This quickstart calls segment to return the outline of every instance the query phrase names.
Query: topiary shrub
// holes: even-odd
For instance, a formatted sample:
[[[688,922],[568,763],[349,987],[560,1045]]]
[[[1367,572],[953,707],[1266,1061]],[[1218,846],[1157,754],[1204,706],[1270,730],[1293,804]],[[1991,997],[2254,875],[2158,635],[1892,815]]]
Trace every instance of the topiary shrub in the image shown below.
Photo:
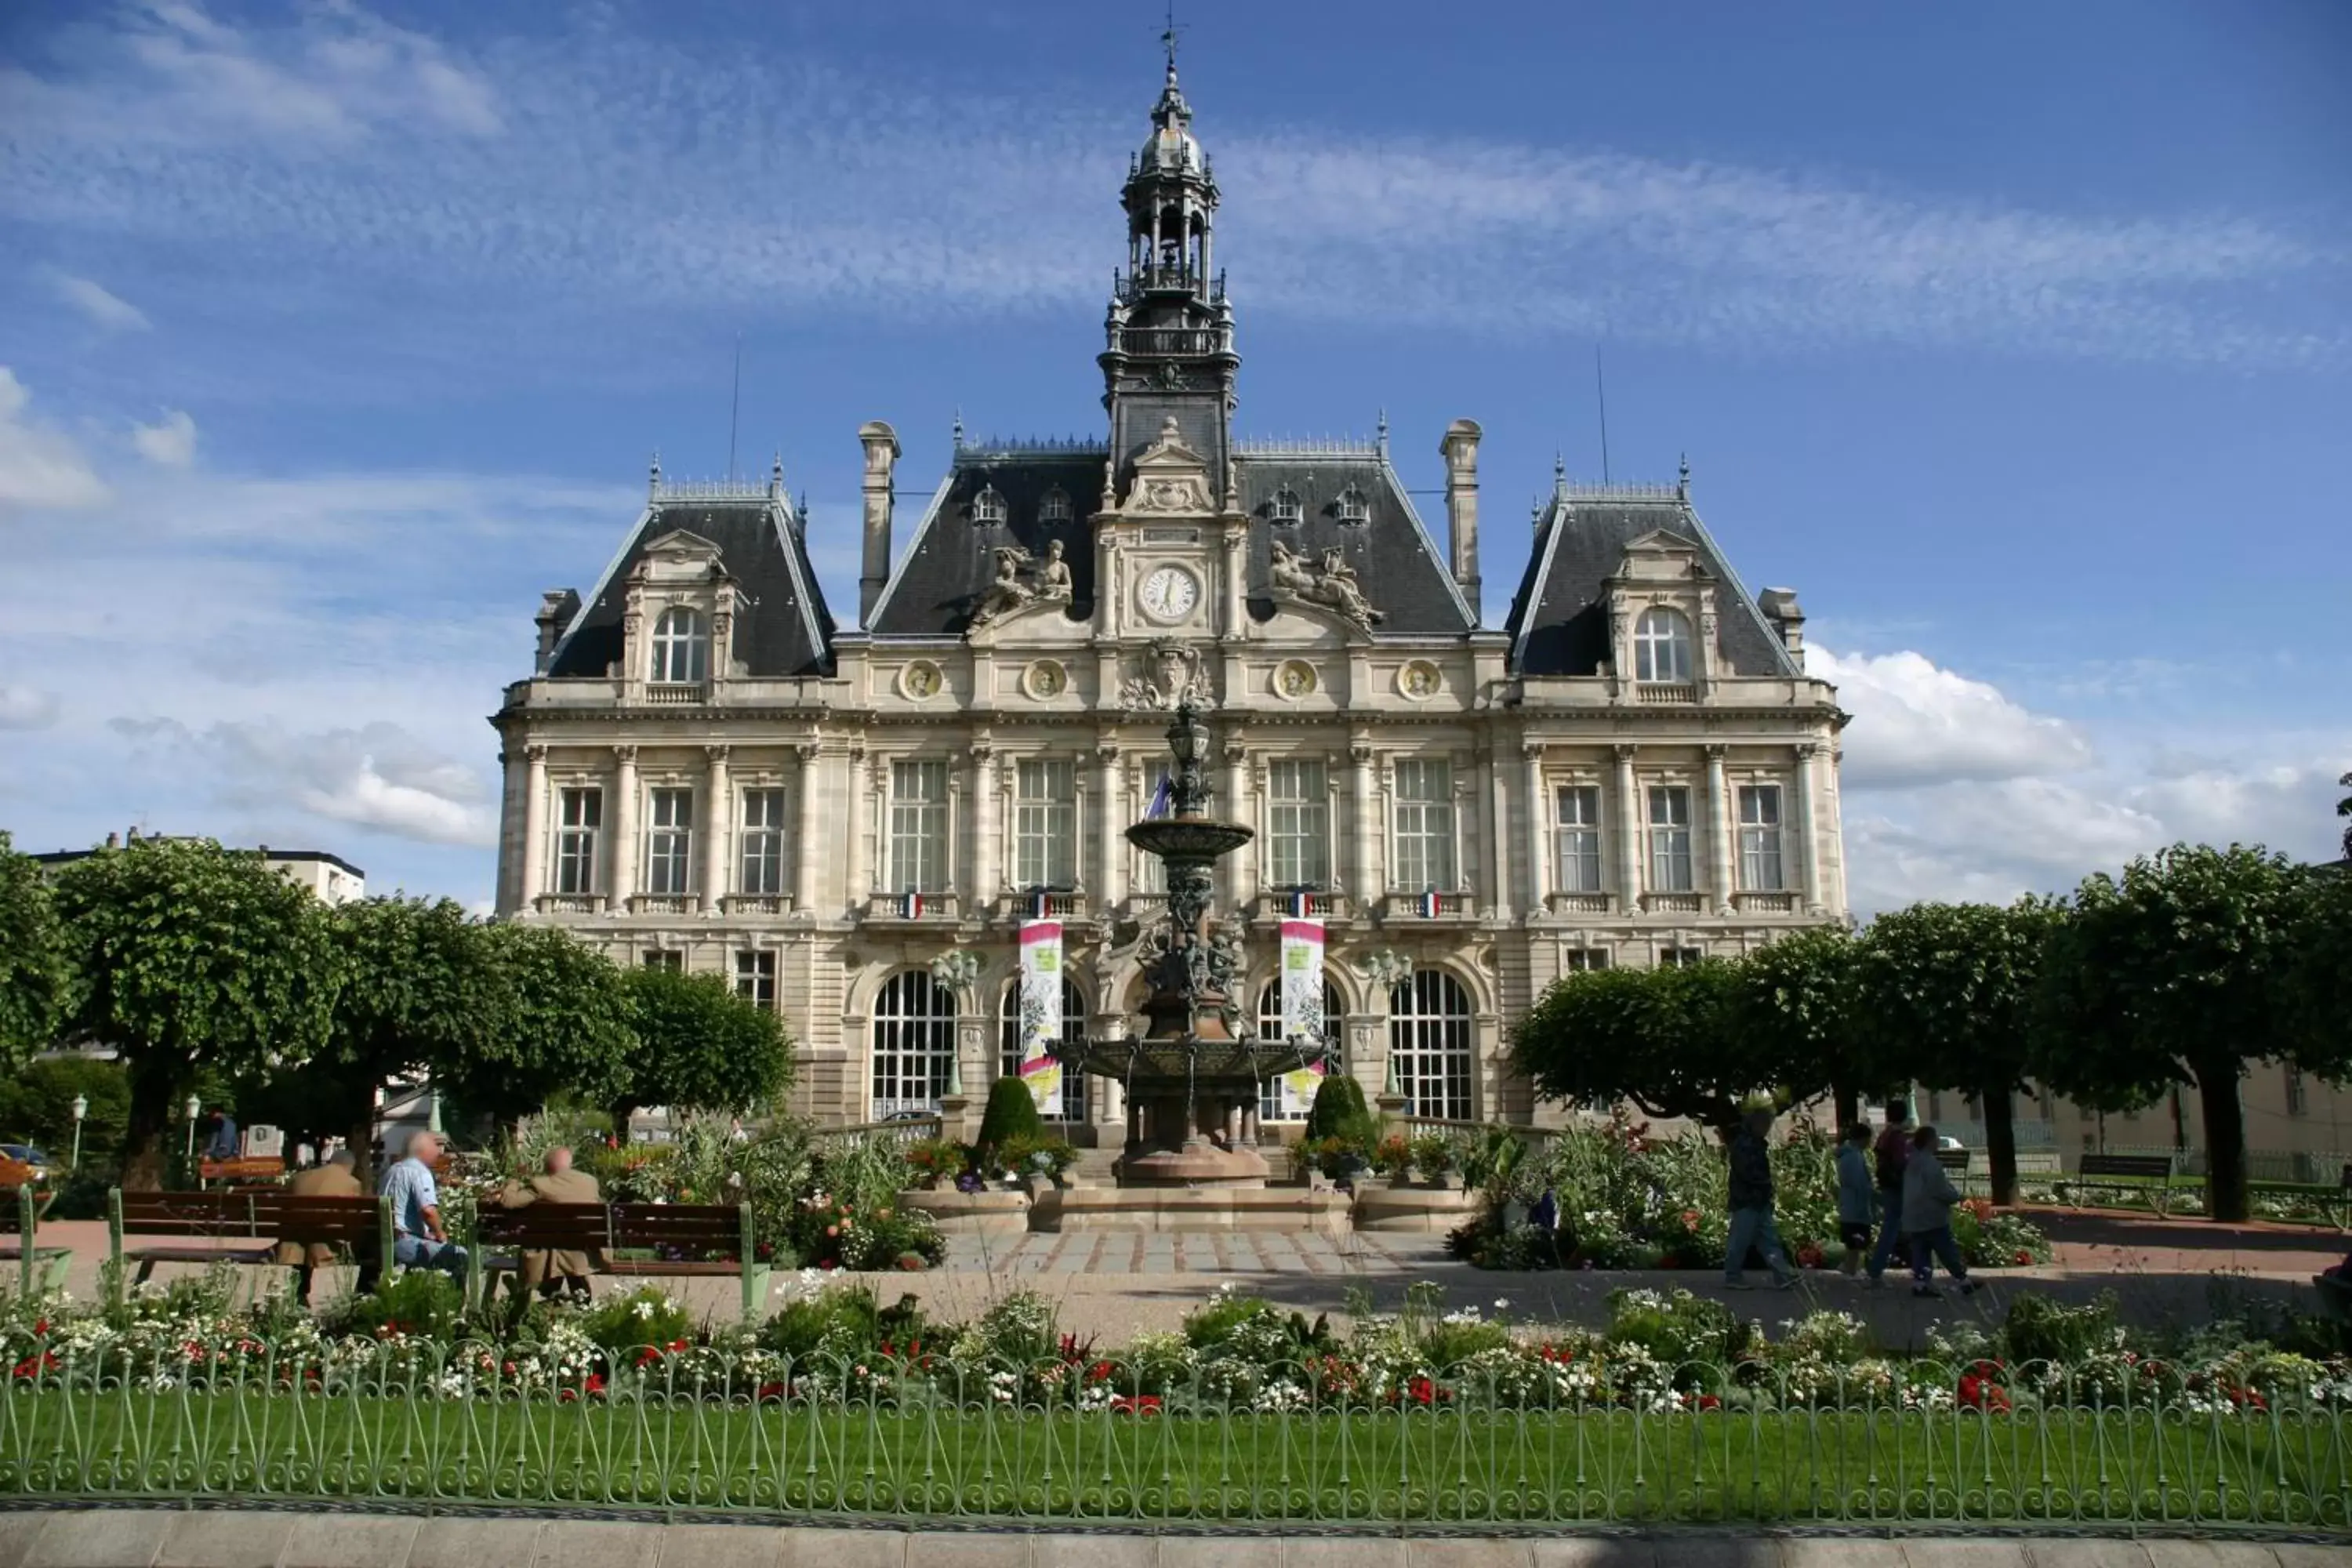
[[[985,1161],[993,1159],[1008,1141],[1017,1137],[1036,1141],[1043,1137],[1043,1124],[1036,1110],[1034,1095],[1020,1078],[1009,1075],[998,1078],[992,1087],[976,1143]]]
[[[1360,1085],[1349,1075],[1327,1071],[1311,1104],[1303,1136],[1308,1142],[1334,1137],[1369,1142],[1369,1132],[1373,1121]]]

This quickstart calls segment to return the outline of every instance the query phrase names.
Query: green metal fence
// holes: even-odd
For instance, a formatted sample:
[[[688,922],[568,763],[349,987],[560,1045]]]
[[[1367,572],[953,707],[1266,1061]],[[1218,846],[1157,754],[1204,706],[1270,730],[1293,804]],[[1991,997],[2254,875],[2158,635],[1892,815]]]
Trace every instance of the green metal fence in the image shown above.
[[[692,1352],[556,1363],[521,1347],[386,1343],[280,1349],[239,1338],[131,1353],[37,1348],[16,1365],[0,1405],[0,1493],[56,1499],[369,1500],[575,1509],[765,1511],[800,1521],[836,1519],[1503,1529],[1628,1522],[2177,1527],[2345,1531],[2352,1500],[2352,1390],[2274,1386],[2268,1393],[2171,1372],[1906,1366],[1902,1375],[1688,1367],[1612,1387],[1558,1370],[1466,1366],[1379,1386],[1319,1381],[1314,1363],[1230,1378],[1102,1384],[1075,1364],[929,1370],[878,1358],[775,1364],[741,1375]]]

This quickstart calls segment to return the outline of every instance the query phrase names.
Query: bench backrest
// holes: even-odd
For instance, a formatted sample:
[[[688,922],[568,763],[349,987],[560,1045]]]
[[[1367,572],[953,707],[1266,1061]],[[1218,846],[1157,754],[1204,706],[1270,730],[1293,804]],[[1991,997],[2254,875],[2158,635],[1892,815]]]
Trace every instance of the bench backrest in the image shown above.
[[[610,1205],[613,1244],[617,1247],[675,1247],[691,1254],[706,1256],[715,1254],[751,1262],[744,1255],[751,1241],[747,1205],[699,1205],[622,1203]]]
[[[2080,1159],[2078,1175],[2157,1179],[2168,1179],[2174,1173],[2174,1156],[2160,1154],[2115,1154],[2086,1152]]]
[[[1938,1163],[1948,1173],[1964,1173],[1968,1171],[1970,1161],[1970,1152],[1967,1149],[1948,1150],[1939,1148],[1934,1152]]]
[[[563,1204],[536,1202],[519,1208],[507,1208],[485,1203],[476,1215],[476,1237],[481,1244],[549,1250],[595,1250],[611,1245],[609,1212],[604,1203]]]
[[[119,1192],[113,1195],[121,1233],[130,1236],[163,1236],[329,1242],[366,1239],[375,1236],[381,1205],[371,1197],[296,1197],[277,1187],[263,1187],[224,1192]]]

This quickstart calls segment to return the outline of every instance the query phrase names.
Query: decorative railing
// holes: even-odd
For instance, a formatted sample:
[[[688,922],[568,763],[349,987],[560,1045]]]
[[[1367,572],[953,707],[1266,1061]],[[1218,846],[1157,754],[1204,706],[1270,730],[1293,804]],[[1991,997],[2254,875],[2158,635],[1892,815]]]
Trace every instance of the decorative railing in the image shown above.
[[[1149,356],[1195,356],[1231,352],[1231,333],[1222,329],[1129,328],[1118,330],[1118,346],[1124,353]]]
[[[1643,895],[1642,903],[1644,911],[1654,913],[1703,913],[1706,908],[1705,895],[1695,891],[1673,891],[1669,892],[1650,892]]]
[[[1475,894],[1466,890],[1432,894],[1391,892],[1383,899],[1382,919],[1402,921],[1437,919],[1457,920],[1475,917]]]
[[[1612,907],[1612,896],[1605,892],[1568,892],[1555,891],[1547,896],[1547,908],[1554,914],[1584,913],[1607,914]]]
[[[1797,895],[1790,890],[1765,891],[1737,891],[1733,897],[1734,908],[1743,913],[1793,913],[1798,907]]]
[[[1234,443],[1234,453],[1245,456],[1282,457],[1371,457],[1384,450],[1380,440],[1351,437],[1255,437],[1237,438]]]
[[[1257,900],[1255,912],[1259,921],[1273,921],[1297,915],[1328,922],[1339,922],[1352,920],[1355,910],[1353,900],[1347,893],[1335,890],[1316,890],[1298,895],[1288,893],[1267,894]],[[1300,909],[1298,900],[1303,899],[1304,909]]]
[[[787,894],[751,894],[738,893],[726,896],[723,905],[730,915],[762,915],[772,916],[789,914],[793,910],[793,896]]]
[[[709,694],[707,682],[647,682],[643,689],[645,700],[650,705],[695,705],[706,702]]]
[[[1669,705],[1696,703],[1698,700],[1698,689],[1695,683],[1637,682],[1635,689],[1637,703],[1643,705]]]
[[[635,895],[630,901],[631,911],[637,914],[682,914],[689,912],[695,908],[696,899],[690,894],[653,893]]]
[[[1075,891],[1044,893],[1024,892],[1006,894],[998,900],[998,915],[1001,920],[1013,922],[1039,919],[1070,921],[1084,921],[1091,918],[1092,901],[1086,893]]]
[[[604,896],[594,894],[541,894],[534,902],[540,913],[579,914],[601,912],[604,907]]]
[[[868,895],[864,918],[870,921],[950,921],[961,918],[960,895],[945,892],[928,892],[914,896],[916,900],[911,904],[908,894],[877,893]]]
[[[877,1139],[891,1142],[909,1143],[943,1137],[943,1121],[936,1100],[884,1102],[875,1107],[887,1119],[816,1129],[813,1135],[820,1142],[855,1142],[866,1139]]]
[[[512,1508],[830,1521],[1306,1525],[1325,1529],[1473,1528],[1496,1533],[1636,1522],[1866,1528],[1993,1524],[2063,1532],[2345,1531],[2352,1500],[2352,1428],[2342,1389],[2298,1374],[2251,1386],[2236,1376],[2104,1362],[2075,1369],[1978,1362],[1669,1365],[1645,1355],[1493,1355],[1451,1366],[1374,1365],[1353,1360],[1128,1367],[1053,1355],[955,1362],[929,1350],[809,1360],[700,1348],[604,1352],[580,1342],[436,1344],[395,1332],[381,1342],[273,1344],[252,1338],[181,1338],[138,1348],[19,1337],[14,1378],[0,1405],[0,1494],[30,1499]]]

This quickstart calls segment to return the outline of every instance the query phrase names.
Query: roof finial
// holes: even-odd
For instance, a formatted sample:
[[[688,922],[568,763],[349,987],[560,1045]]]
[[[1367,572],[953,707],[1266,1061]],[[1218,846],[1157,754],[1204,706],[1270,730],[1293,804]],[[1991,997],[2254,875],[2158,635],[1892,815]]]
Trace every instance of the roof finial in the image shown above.
[[[1679,466],[1677,490],[1679,499],[1687,500],[1690,486],[1691,470],[1686,452],[1681,455]]]
[[[648,471],[648,495],[650,500],[658,495],[662,472],[657,449],[653,452]]]
[[[783,495],[783,472],[781,460],[781,452],[779,447],[774,453],[772,463],[770,491],[772,495]]]
[[[952,426],[952,443],[955,449],[960,451],[965,446],[965,427],[961,418],[960,405],[955,409]]]
[[[1564,457],[1561,451],[1556,447],[1554,467],[1555,490],[1563,489],[1566,484],[1565,474]]]
[[[1389,441],[1389,427],[1384,406],[1379,410],[1377,425],[1377,445],[1379,452],[1385,458],[1388,450]]]
[[[1177,80],[1177,56],[1179,41],[1179,29],[1174,20],[1172,0],[1169,0],[1166,11],[1165,27],[1160,37],[1165,50],[1167,80],[1172,85]]]

